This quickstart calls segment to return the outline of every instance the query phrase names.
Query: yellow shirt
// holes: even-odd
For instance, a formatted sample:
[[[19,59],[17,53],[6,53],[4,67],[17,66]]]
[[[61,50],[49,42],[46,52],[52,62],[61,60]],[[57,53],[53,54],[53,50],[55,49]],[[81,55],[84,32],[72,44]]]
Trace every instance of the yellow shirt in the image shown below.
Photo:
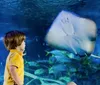
[[[16,72],[18,75],[21,81],[24,82],[24,61],[22,55],[23,57],[23,54],[15,49],[11,49],[13,50],[10,50],[10,52],[7,58],[6,63],[4,77],[4,81],[3,85],[14,85],[15,82],[14,81],[12,78],[11,73],[9,71],[9,66],[12,65],[16,66],[17,67]]]

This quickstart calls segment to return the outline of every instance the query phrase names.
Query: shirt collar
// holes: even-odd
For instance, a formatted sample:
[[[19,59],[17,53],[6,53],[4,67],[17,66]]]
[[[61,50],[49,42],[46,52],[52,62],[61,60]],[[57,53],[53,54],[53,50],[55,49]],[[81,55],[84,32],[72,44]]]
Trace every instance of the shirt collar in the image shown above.
[[[10,52],[17,52],[20,56],[24,56],[22,55],[24,54],[16,49],[11,49]]]

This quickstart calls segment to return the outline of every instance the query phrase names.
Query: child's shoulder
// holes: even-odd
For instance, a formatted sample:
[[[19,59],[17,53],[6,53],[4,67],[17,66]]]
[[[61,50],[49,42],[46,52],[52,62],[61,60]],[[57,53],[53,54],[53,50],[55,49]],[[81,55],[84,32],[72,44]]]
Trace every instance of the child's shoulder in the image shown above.
[[[8,57],[10,58],[8,59],[17,58],[15,59],[20,58],[18,53],[16,52],[10,52]]]

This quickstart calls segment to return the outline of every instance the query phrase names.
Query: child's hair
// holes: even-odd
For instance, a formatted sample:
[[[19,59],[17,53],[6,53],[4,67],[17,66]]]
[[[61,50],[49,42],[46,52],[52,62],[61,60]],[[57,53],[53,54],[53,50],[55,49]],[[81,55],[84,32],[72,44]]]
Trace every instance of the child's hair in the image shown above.
[[[4,38],[4,43],[5,47],[9,50],[12,49],[16,49],[16,47],[21,45],[21,44],[26,38],[24,33],[16,30],[15,31],[11,31],[7,33],[6,34]]]

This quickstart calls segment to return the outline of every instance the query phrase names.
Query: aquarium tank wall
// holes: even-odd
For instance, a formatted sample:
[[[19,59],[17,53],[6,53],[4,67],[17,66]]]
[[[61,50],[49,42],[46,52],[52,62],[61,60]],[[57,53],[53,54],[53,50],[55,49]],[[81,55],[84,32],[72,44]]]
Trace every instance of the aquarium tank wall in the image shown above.
[[[66,85],[70,82],[74,82],[78,85],[100,85],[100,35],[99,28],[100,30],[99,24],[100,26],[100,9],[99,4],[100,6],[100,1],[98,0],[45,0],[1,0],[0,3],[0,85],[2,85],[4,80],[4,73],[6,61],[9,51],[7,51],[3,43],[3,38],[5,34],[6,33],[13,30],[16,30],[24,32],[26,36],[26,46],[24,58],[24,85]]]

